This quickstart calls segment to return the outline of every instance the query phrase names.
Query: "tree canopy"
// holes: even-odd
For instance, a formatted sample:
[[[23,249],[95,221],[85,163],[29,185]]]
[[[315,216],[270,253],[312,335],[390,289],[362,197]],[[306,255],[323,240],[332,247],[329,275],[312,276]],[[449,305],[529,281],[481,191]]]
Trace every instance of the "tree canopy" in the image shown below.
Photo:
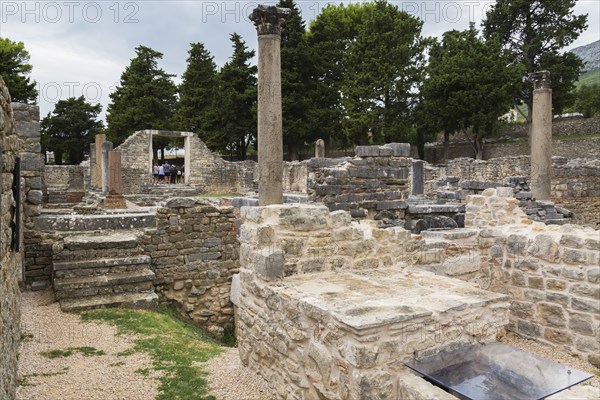
[[[36,104],[38,94],[35,88],[36,82],[30,80],[29,74],[32,72],[32,66],[29,62],[30,57],[29,53],[25,48],[23,42],[15,42],[7,38],[0,37],[0,74],[8,87],[12,101],[30,104]]]
[[[283,142],[288,152],[289,158],[293,160],[298,159],[300,149],[307,143],[312,143],[318,139],[318,131],[311,122],[313,113],[316,106],[313,101],[314,89],[315,85],[313,79],[314,69],[311,51],[307,41],[306,27],[299,10],[294,0],[280,0],[277,6],[291,9],[290,15],[286,19],[281,30],[281,62],[283,137]]]
[[[485,38],[496,37],[509,52],[512,62],[523,64],[525,74],[543,70],[549,70],[552,83],[553,105],[555,112],[559,112],[572,101],[572,91],[582,65],[581,60],[570,52],[560,54],[560,50],[572,43],[587,26],[587,15],[574,15],[573,10],[576,0],[497,0],[487,14],[483,23]],[[527,117],[529,121],[533,97],[533,85],[516,78],[513,82],[513,93],[516,99],[525,103],[528,110]]]
[[[187,67],[182,76],[182,81],[179,87],[179,100],[177,104],[175,116],[175,125],[178,130],[193,132],[197,134],[204,140],[216,127],[216,115],[215,102],[219,81],[214,59],[203,43],[192,43],[188,54]]]
[[[419,107],[420,121],[437,131],[443,131],[446,135],[459,131],[464,133],[473,146],[477,159],[482,157],[483,137],[493,133],[498,123],[498,118],[508,110],[512,101],[511,90],[511,83],[522,71],[515,65],[506,67],[507,59],[503,54],[500,43],[494,39],[485,40],[479,37],[476,29],[472,26],[466,31],[449,31],[444,33],[442,42],[434,44],[431,49],[429,64],[427,68],[428,77],[423,84],[422,91],[423,100]]]
[[[219,88],[217,98],[219,109],[217,128],[205,138],[210,148],[219,150],[225,154],[233,153],[241,160],[246,159],[248,147],[256,141],[257,131],[256,107],[257,97],[257,67],[249,63],[255,54],[254,50],[249,50],[239,34],[233,33],[230,37],[233,49],[233,53],[230,59],[223,67],[219,73]]]
[[[339,136],[335,130],[343,132],[343,140],[348,144],[363,144],[368,141],[367,131],[371,131],[376,142],[408,140],[412,133],[412,124],[410,118],[415,101],[425,61],[424,52],[426,41],[421,36],[422,22],[394,5],[381,0],[371,3],[327,6],[310,26],[309,41],[313,49],[317,74],[319,105],[325,105],[325,119],[332,121],[323,126],[329,126],[333,135]]]
[[[94,137],[104,126],[102,122],[97,119],[102,108],[100,104],[91,105],[82,96],[78,98],[73,97],[57,102],[53,111],[46,116],[41,122],[41,140],[43,151],[54,151],[55,164],[60,165],[65,161],[74,165],[80,164],[89,152],[89,145],[94,141]],[[67,160],[62,159],[66,154]]]
[[[107,132],[109,140],[116,146],[123,142],[130,135],[136,131],[146,129],[159,129],[168,130],[173,128],[173,116],[175,108],[177,89],[171,78],[175,76],[167,73],[158,66],[158,60],[162,59],[163,54],[145,46],[139,46],[135,48],[136,56],[122,74],[119,84],[114,92],[110,94],[111,101],[107,109]]]

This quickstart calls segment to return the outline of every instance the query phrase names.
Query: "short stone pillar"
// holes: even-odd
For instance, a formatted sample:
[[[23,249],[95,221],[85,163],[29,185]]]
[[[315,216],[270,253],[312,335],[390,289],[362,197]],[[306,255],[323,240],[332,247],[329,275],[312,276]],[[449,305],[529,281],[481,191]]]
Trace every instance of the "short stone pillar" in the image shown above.
[[[424,195],[424,161],[420,160],[413,160],[412,167],[412,172],[411,183],[412,181],[411,190],[411,195]]]
[[[259,5],[248,18],[255,23],[258,35],[258,166],[259,188],[259,205],[283,204],[283,150],[282,127],[281,78],[280,46],[281,36],[281,21],[289,14],[291,10],[272,6]]]
[[[95,163],[92,172],[91,186],[95,188],[102,188],[102,166],[101,168],[102,160],[102,146],[106,139],[106,134],[97,134],[95,137]]]
[[[126,201],[122,194],[122,174],[121,151],[112,150],[108,152],[108,168],[109,172],[108,179],[108,194],[104,200],[104,208],[112,209],[119,208],[126,208]]]
[[[95,171],[96,165],[96,156],[95,143],[91,143],[90,146],[90,151],[89,155],[90,159],[89,172],[89,182],[86,182],[87,187],[93,187],[94,185],[95,177],[96,169]]]
[[[320,139],[319,138],[316,142],[315,147],[315,158],[324,158],[325,156],[325,144],[324,140]]]
[[[529,81],[534,83],[532,115],[531,158],[531,186],[532,196],[537,200],[551,200],[552,150],[552,94],[550,78],[550,74],[547,70],[528,75]]]
[[[102,193],[104,194],[108,193],[109,189],[109,153],[113,148],[112,142],[107,141],[102,144],[102,160],[101,164],[102,176]]]

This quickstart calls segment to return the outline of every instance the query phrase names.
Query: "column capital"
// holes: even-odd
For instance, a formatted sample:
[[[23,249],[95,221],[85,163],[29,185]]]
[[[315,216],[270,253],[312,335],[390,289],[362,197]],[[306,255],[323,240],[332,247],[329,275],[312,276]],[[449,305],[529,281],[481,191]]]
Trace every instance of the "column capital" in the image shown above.
[[[272,34],[280,35],[281,31],[281,23],[290,13],[290,9],[286,8],[281,8],[274,6],[259,5],[253,11],[249,18],[255,25],[259,36],[263,35]]]
[[[551,85],[550,72],[545,70],[543,71],[534,72],[526,75],[526,80],[534,84],[534,89],[550,89]]]

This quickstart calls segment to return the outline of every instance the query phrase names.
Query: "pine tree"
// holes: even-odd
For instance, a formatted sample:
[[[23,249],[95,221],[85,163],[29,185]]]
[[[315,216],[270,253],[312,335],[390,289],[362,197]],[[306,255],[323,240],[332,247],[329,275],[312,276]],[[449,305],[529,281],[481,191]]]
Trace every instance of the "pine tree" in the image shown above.
[[[479,37],[476,29],[472,26],[466,31],[449,31],[444,34],[442,43],[436,43],[431,47],[429,64],[427,68],[428,77],[423,84],[422,89],[423,100],[419,107],[418,113],[421,123],[436,131],[442,131],[447,135],[457,132],[464,134],[473,147],[476,158],[482,158],[483,138],[492,134],[498,126],[498,118],[509,109],[511,102],[511,82],[522,73],[518,66],[506,67],[507,61],[497,40],[485,40]]]
[[[28,52],[25,48],[23,42],[14,42],[7,38],[0,37],[0,74],[9,90],[12,101],[33,104],[35,104],[38,94],[35,88],[36,82],[32,82],[28,76],[32,70],[32,65],[28,63],[30,56]]]
[[[543,70],[550,71],[554,112],[558,113],[572,101],[572,91],[582,65],[581,59],[568,52],[561,54],[560,50],[574,41],[586,27],[587,15],[574,15],[573,10],[576,0],[497,0],[493,7],[489,10],[483,23],[485,38],[496,37],[510,53],[511,62],[523,64],[525,74]],[[526,104],[528,113],[524,116],[530,121],[534,85],[519,78],[513,82],[514,97]]]
[[[256,105],[257,99],[257,67],[250,64],[250,60],[254,57],[255,52],[247,48],[246,44],[236,32],[229,36],[233,46],[233,54],[230,59],[223,67],[219,73],[219,87],[217,101],[219,108],[218,128],[207,137],[207,144],[214,150],[218,150],[226,154],[230,153],[235,154],[241,160],[245,160],[249,146],[256,141],[257,129]]]
[[[89,153],[89,146],[94,140],[94,135],[103,128],[103,123],[97,119],[102,108],[100,104],[93,105],[86,102],[83,96],[58,101],[52,113],[48,114],[41,122],[41,141],[44,151],[53,151],[55,156],[55,164],[59,165],[63,164],[63,155],[67,155],[69,164],[77,165],[81,163],[85,155]]]
[[[178,130],[193,132],[199,135],[201,139],[205,139],[216,127],[216,119],[215,98],[219,82],[214,60],[209,51],[205,48],[203,43],[192,43],[187,61],[187,67],[182,77],[182,82],[179,86],[179,99],[175,116],[175,124]]]
[[[283,141],[288,153],[288,157],[292,160],[298,160],[299,152],[306,143],[313,143],[318,137],[319,132],[311,122],[311,118],[315,105],[312,100],[314,85],[313,81],[314,69],[306,35],[306,27],[299,10],[294,0],[280,0],[278,7],[288,8],[291,12],[283,24],[281,32],[281,69],[282,91]]]
[[[173,117],[176,101],[176,87],[172,80],[175,75],[168,74],[162,69],[158,68],[157,60],[162,59],[162,53],[156,51],[144,46],[139,46],[135,49],[136,57],[132,59],[130,64],[121,75],[120,83],[115,92],[110,94],[111,102],[108,106],[107,113],[107,121],[108,125],[107,132],[109,140],[116,146],[123,142],[131,134],[136,131],[146,129],[158,129],[167,130],[173,127]]]

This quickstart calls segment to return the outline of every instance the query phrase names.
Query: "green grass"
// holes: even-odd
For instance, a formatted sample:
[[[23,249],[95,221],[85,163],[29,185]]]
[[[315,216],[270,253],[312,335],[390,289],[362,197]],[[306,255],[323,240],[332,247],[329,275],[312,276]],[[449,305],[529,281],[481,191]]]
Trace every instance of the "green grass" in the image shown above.
[[[192,324],[177,317],[172,310],[163,309],[159,312],[118,309],[101,309],[87,312],[80,317],[85,321],[103,321],[117,326],[119,334],[127,333],[139,335],[135,342],[133,351],[147,353],[153,358],[153,370],[161,372],[158,400],[216,400],[209,394],[204,372],[193,363],[207,361],[222,351],[217,343],[206,335],[203,331]],[[141,368],[137,373],[145,376],[151,372]],[[123,352],[118,355],[125,356],[132,353]]]
[[[575,85],[577,89],[585,85],[590,86],[594,84],[600,84],[600,69],[596,69],[598,70],[589,71],[581,75]]]
[[[23,375],[17,382],[18,386],[36,386],[36,385],[29,382],[28,379],[34,377],[48,377],[66,374],[69,368],[70,367],[63,367],[62,371],[50,373],[35,373]]]
[[[77,348],[70,347],[64,350],[58,349],[51,350],[40,353],[46,357],[52,359],[62,357],[68,357],[72,355],[76,352],[78,352],[85,356],[101,356],[106,354],[104,351],[95,349],[94,347],[85,346],[83,347],[75,347]]]

